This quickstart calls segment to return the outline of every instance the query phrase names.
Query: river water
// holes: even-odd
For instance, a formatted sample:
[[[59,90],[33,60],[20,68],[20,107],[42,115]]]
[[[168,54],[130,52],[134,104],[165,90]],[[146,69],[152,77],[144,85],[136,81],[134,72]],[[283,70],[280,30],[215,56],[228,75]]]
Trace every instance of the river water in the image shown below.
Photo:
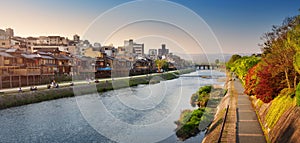
[[[32,143],[37,142],[76,142],[80,143],[85,142],[92,142],[107,143],[114,142],[137,143],[157,142],[166,143],[181,142],[176,136],[174,131],[176,127],[174,121],[178,120],[182,110],[189,109],[193,109],[189,103],[191,95],[197,91],[199,87],[209,84],[214,84],[223,85],[223,82],[218,82],[216,78],[186,77],[179,77],[181,78],[161,82],[156,84],[142,85],[110,91],[98,94],[98,93],[69,98],[65,98],[33,104],[1,110],[0,111],[0,143],[13,142],[17,143],[24,142]],[[199,71],[188,74],[189,75],[225,76],[225,74],[220,72],[206,70],[208,71]],[[204,136],[204,132],[185,141],[183,143],[200,143]]]

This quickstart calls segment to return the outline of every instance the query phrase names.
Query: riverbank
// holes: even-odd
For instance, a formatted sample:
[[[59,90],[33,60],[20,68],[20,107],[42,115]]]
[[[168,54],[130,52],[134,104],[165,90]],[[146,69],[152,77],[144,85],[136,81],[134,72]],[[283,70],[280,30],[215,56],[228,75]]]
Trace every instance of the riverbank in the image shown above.
[[[176,130],[176,134],[179,139],[183,141],[188,139],[191,137],[195,136],[201,132],[205,131],[211,123],[212,122],[217,111],[217,107],[224,96],[227,92],[227,90],[225,90],[221,87],[214,85],[207,85],[199,88],[199,90],[191,96],[190,103],[192,107],[198,106],[198,109],[193,110],[189,110],[187,109],[182,111],[182,112],[179,119],[175,123],[177,126]]]
[[[94,83],[88,84],[85,80],[85,82],[80,81],[76,82],[74,86],[70,86],[70,83],[61,84],[60,88],[55,88],[47,89],[45,85],[41,85],[41,89],[40,86],[37,91],[33,91],[25,90],[24,92],[20,92],[16,89],[12,90],[8,90],[9,92],[2,93],[0,96],[0,109],[24,105],[34,103],[62,98],[68,97],[72,97],[76,95],[82,95],[91,93],[95,93],[95,89],[99,92],[103,92],[116,89],[129,87],[134,86],[141,84],[153,84],[159,82],[162,80],[169,80],[177,78],[180,74],[184,74],[189,73],[195,71],[195,69],[187,69],[183,70],[177,71],[172,71],[164,73],[159,73],[147,75],[143,75],[130,77],[126,77],[100,80],[98,83]],[[76,92],[74,95],[74,88]]]
[[[236,105],[236,96],[234,96],[233,89],[233,85],[231,80],[230,79],[232,78],[230,74],[226,72],[226,80],[224,85],[224,89],[228,91],[226,93],[216,108],[217,111],[215,113],[214,118],[207,130],[204,138],[201,143],[213,143],[218,142],[221,133],[222,123],[223,123],[227,106],[229,103],[230,108],[229,108],[227,117],[225,125],[228,125],[224,127],[225,129],[225,134],[223,134],[223,138],[227,138],[226,140],[229,142],[235,142],[236,136],[235,137],[236,132],[235,127],[236,129],[236,115],[235,111]]]
[[[287,89],[283,89],[276,98],[269,103],[264,103],[260,100],[257,99],[253,96],[248,97],[251,99],[253,106],[254,107],[267,140],[267,142],[299,142],[300,128],[299,129],[300,123],[300,118],[299,120],[300,111],[300,107],[296,106],[296,103],[295,98],[290,98],[293,97],[293,91]]]
[[[222,100],[218,108],[219,109],[212,124],[211,124],[203,141],[203,143],[218,142],[218,138],[220,135],[221,126],[224,119],[225,111],[228,101],[231,108],[236,108],[231,112],[230,107],[227,117],[223,134],[221,141],[228,142],[236,142],[238,138],[239,142],[246,139],[250,142],[254,140],[257,142],[298,142],[298,138],[300,134],[300,127],[299,129],[300,121],[299,117],[300,113],[300,108],[296,105],[296,101],[295,97],[293,90],[286,89],[282,90],[276,98],[269,103],[265,103],[258,99],[254,96],[243,95],[243,91],[236,92],[236,88],[233,83],[239,81],[228,81],[227,85],[228,90],[228,94]],[[242,128],[243,124],[251,122],[252,123],[247,125],[247,128]],[[242,84],[238,87],[241,88]],[[263,133],[261,131],[257,131],[261,129]],[[247,132],[246,134],[243,132]],[[264,139],[260,139],[263,137]]]

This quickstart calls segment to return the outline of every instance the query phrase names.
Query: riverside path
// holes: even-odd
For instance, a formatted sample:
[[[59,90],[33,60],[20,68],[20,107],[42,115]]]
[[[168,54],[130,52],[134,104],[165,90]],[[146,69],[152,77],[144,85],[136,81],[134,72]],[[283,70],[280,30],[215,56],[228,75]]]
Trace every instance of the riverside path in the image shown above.
[[[239,80],[234,80],[233,85],[234,83],[234,88],[235,92],[233,93],[237,94],[237,99],[236,114],[237,118],[236,139],[237,137],[236,142],[241,143],[265,143],[266,141],[262,130],[256,114],[254,110],[248,95],[244,94],[244,88]]]

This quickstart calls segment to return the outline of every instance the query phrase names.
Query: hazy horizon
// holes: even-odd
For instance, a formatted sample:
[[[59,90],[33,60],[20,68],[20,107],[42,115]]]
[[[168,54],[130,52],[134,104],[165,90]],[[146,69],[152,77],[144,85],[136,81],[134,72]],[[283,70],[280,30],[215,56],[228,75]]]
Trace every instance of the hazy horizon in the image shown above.
[[[76,0],[71,2],[64,0],[45,1],[31,0],[24,0],[22,1],[12,0],[3,2],[1,11],[0,9],[1,22],[0,29],[13,28],[16,36],[27,37],[47,36],[54,35],[68,37],[70,40],[74,34],[80,35],[83,39],[90,36],[89,31],[98,24],[104,30],[99,32],[95,32],[97,39],[85,39],[94,42],[99,42],[103,45],[107,45],[111,43],[115,46],[122,46],[124,40],[133,39],[139,42],[144,42],[146,47],[145,54],[151,48],[160,48],[160,44],[167,44],[167,47],[173,52],[182,52],[190,54],[198,53],[227,53],[231,54],[242,53],[259,53],[261,48],[257,45],[262,42],[260,38],[264,32],[270,31],[273,25],[280,25],[284,17],[297,15],[300,2],[291,0],[283,1],[277,0],[273,1],[267,0],[261,1],[257,0],[251,1],[239,0],[229,1],[218,1],[220,0],[204,1],[193,0],[185,1],[180,0],[166,1],[158,0],[143,2],[149,4],[149,9],[145,9],[142,5],[143,1],[125,1],[121,0],[109,1],[100,1],[92,0],[87,2]],[[208,27],[208,31],[213,33],[212,37],[216,37],[220,46],[206,43],[207,39],[213,39],[200,32],[206,29],[201,29],[206,23]],[[194,43],[184,38],[180,28],[189,34],[197,38],[199,43]],[[137,16],[146,16],[146,19],[140,19],[144,23],[127,23],[133,17],[140,18]],[[160,38],[166,41],[150,42],[151,38]],[[165,3],[167,6],[159,8],[154,3]],[[158,24],[145,21],[144,20],[154,19],[161,23]],[[164,35],[158,32],[162,29],[171,34]],[[198,30],[196,27],[202,19],[203,24]],[[101,37],[102,35],[109,36],[117,36],[109,39]],[[106,18],[107,22],[103,21],[103,16],[110,16],[110,14],[114,16]],[[110,29],[109,26],[119,26],[118,29]],[[126,7],[135,4],[132,10]],[[121,7],[125,7],[124,11],[117,11]],[[175,11],[180,8],[187,11]],[[194,20],[196,16],[200,19],[198,21]],[[167,19],[166,23],[162,23],[164,19]],[[124,26],[128,29],[123,30]],[[132,30],[131,34],[127,33]],[[96,18],[102,17],[100,20]],[[96,23],[100,21],[104,23]],[[118,30],[117,32],[111,30]]]

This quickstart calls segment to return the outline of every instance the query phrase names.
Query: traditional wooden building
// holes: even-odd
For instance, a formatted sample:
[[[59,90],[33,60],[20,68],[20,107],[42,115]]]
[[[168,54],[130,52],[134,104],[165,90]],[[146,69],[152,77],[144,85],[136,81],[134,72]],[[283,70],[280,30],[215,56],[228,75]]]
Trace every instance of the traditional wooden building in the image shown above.
[[[128,61],[130,60],[123,59],[119,59],[115,58],[112,65],[112,70],[111,75],[114,77],[128,76],[130,75],[130,71],[132,67],[132,62]]]
[[[69,75],[71,71],[72,66],[71,62],[71,58],[65,55],[61,54],[57,54],[41,52],[33,53],[27,53],[19,49],[15,49],[11,48],[13,49],[1,50],[0,55],[0,89],[3,88],[19,87],[24,86],[34,85],[48,83],[52,79],[54,79],[56,75]]]
[[[153,60],[146,58],[140,58],[142,59],[137,59],[134,63],[132,68],[130,72],[131,75],[143,74],[147,74],[155,72],[155,64]]]
[[[105,53],[102,53],[101,56],[96,58],[95,65],[95,77],[98,78],[107,77],[111,77],[112,66],[113,64],[114,58],[111,57],[106,55]]]
[[[72,58],[68,56],[60,54],[61,55],[56,55],[52,56],[55,60],[55,65],[57,66],[56,69],[56,74],[61,75],[70,75],[72,66],[72,63],[71,62]]]

